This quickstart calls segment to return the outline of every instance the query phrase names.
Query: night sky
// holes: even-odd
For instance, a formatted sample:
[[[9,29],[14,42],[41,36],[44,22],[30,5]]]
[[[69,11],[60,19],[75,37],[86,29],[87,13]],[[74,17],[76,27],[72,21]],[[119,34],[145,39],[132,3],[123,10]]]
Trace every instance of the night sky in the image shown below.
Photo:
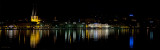
[[[90,16],[101,16],[105,17],[120,16],[128,16],[129,13],[133,13],[136,16],[160,16],[159,13],[160,15],[160,8],[158,8],[160,4],[158,3],[156,3],[152,2],[154,3],[138,2],[115,2],[99,1],[94,2],[90,1],[43,1],[45,0],[41,1],[35,0],[31,1],[23,0],[19,1],[13,0],[12,1],[6,0],[1,0],[0,3],[0,14],[1,12],[0,16],[3,17],[1,16],[10,17],[17,17],[19,18],[30,17],[32,12],[33,4],[34,3],[38,4],[37,5],[38,11],[37,10],[38,14],[37,15],[43,18],[43,17],[47,17],[62,16],[60,17],[65,16],[69,16],[67,17],[75,16],[79,16],[83,18],[83,17]]]

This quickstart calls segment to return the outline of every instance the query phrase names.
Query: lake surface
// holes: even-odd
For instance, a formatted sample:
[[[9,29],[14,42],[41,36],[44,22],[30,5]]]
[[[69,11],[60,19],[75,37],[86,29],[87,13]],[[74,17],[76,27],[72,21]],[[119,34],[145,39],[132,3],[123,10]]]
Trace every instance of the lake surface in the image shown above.
[[[85,48],[92,49],[97,48],[101,49],[108,48],[122,48],[126,49],[143,48],[157,48],[160,43],[159,44],[160,37],[159,30],[155,29],[53,29],[51,30],[0,30],[0,47],[3,48],[30,48],[47,49],[64,48],[73,48],[78,49]]]

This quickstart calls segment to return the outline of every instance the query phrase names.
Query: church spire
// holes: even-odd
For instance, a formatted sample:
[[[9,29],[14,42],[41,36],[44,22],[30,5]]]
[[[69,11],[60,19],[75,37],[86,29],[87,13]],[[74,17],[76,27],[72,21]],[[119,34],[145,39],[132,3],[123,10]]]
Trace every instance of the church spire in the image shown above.
[[[33,6],[31,18],[31,22],[37,22],[38,25],[40,21],[38,18],[37,13],[37,3],[36,3],[34,4],[33,5]]]
[[[30,16],[37,16],[37,3],[33,3],[32,15]]]

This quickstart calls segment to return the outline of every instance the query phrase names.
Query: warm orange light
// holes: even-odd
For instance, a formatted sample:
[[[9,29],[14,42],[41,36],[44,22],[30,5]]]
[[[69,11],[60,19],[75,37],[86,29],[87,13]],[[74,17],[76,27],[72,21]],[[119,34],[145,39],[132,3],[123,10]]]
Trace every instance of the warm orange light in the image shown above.
[[[86,30],[86,36],[88,39],[89,41],[89,34],[87,28]]]
[[[1,31],[0,29],[0,37],[1,35],[2,29]]]
[[[70,45],[71,43],[71,36],[70,38]]]
[[[38,25],[40,23],[40,19],[39,21],[38,16],[31,16],[31,22],[37,22]]]
[[[32,32],[30,39],[30,44],[32,48],[35,48],[38,43],[39,43],[40,39],[39,31],[37,30],[33,30],[33,34]],[[37,32],[34,32],[35,31]]]

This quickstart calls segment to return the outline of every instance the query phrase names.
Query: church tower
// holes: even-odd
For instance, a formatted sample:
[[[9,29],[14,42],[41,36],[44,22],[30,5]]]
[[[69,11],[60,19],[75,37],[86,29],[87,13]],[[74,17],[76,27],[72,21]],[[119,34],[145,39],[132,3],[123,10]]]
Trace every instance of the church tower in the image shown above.
[[[31,22],[37,22],[38,25],[40,22],[39,18],[38,20],[37,11],[37,6],[35,5],[33,5],[33,8],[31,18]]]

